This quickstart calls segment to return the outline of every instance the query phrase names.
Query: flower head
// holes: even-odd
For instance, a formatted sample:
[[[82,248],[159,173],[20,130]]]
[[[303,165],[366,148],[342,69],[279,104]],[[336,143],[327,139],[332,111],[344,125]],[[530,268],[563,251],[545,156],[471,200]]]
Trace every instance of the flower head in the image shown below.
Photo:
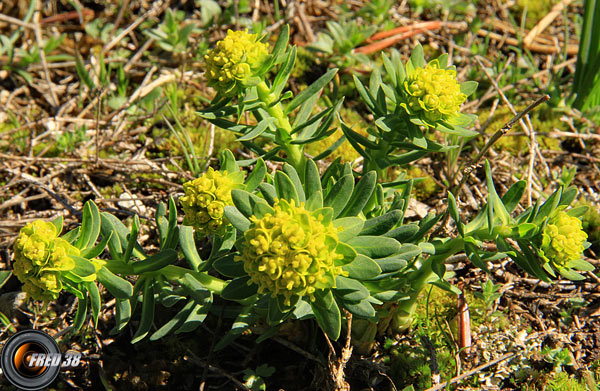
[[[284,297],[286,305],[290,304],[292,297],[308,297],[313,301],[315,291],[335,287],[335,277],[344,273],[336,261],[344,257],[336,252],[338,242],[337,230],[331,222],[324,224],[322,215],[317,212],[312,213],[306,210],[303,204],[296,206],[293,200],[289,202],[281,198],[273,207],[274,212],[265,214],[262,218],[252,216],[250,229],[244,233],[243,252],[234,260],[244,262],[244,268],[253,283],[257,284],[259,293],[268,292],[274,297],[280,295]]]
[[[182,206],[185,214],[184,224],[193,226],[199,234],[203,235],[212,234],[221,234],[229,223],[224,215],[224,210],[225,206],[232,205],[231,190],[243,187],[243,172],[232,173],[217,171],[210,167],[208,171],[197,179],[188,182],[183,185],[185,194],[180,200]]]
[[[409,114],[415,114],[426,124],[434,128],[438,122],[450,119],[459,113],[460,107],[467,97],[467,95],[461,92],[460,85],[456,79],[456,71],[452,69],[442,69],[436,59],[427,64],[424,68],[416,68],[411,76],[410,74],[403,84],[406,102],[402,105]]]
[[[227,35],[223,40],[217,42],[216,47],[208,52],[205,56],[206,64],[206,76],[210,85],[219,91],[226,94],[234,93],[237,89],[249,86],[254,84],[252,78],[258,75],[256,73],[268,58],[268,44],[260,42],[257,34],[251,34],[246,31],[236,31],[228,30]]]
[[[542,241],[541,250],[543,257],[559,267],[568,267],[568,262],[580,259],[585,247],[587,235],[582,229],[582,222],[578,218],[570,216],[562,210],[557,215],[553,217],[545,228],[542,234]]]
[[[15,260],[13,266],[14,273],[23,284],[23,291],[35,300],[48,301],[56,299],[62,289],[61,274],[74,268],[76,263],[69,255],[79,255],[79,250],[63,239],[59,238],[56,227],[50,222],[36,220],[22,228],[14,245]]]

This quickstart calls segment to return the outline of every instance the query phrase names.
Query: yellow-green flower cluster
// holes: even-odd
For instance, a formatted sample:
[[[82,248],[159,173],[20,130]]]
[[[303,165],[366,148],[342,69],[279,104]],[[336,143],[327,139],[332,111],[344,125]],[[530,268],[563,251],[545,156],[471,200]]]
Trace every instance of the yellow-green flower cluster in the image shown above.
[[[578,218],[570,216],[562,210],[549,222],[543,232],[543,239],[541,249],[542,255],[558,267],[562,267],[567,266],[568,262],[580,259],[585,248],[584,246],[588,235],[582,229],[582,222]]]
[[[251,279],[249,283],[256,283],[259,293],[268,292],[274,297],[282,295],[286,306],[290,304],[292,297],[308,297],[314,301],[314,291],[335,287],[335,277],[344,273],[339,266],[335,265],[335,261],[344,257],[336,252],[338,242],[337,230],[331,222],[323,225],[323,216],[317,213],[307,211],[302,203],[298,206],[281,198],[273,207],[274,213],[267,213],[261,219],[252,215],[250,229],[245,232],[242,255],[235,258],[236,261],[243,261],[245,270]]]
[[[208,171],[198,178],[183,184],[185,196],[181,197],[180,202],[183,208],[185,215],[183,223],[194,227],[197,233],[201,235],[216,234],[221,234],[229,223],[224,215],[224,210],[225,206],[232,205],[231,190],[238,188],[243,188],[243,179],[244,175],[242,171],[232,173],[217,171],[210,167]]]
[[[18,237],[13,247],[15,256],[13,267],[13,272],[24,285],[22,289],[33,299],[46,302],[57,299],[63,287],[61,280],[61,273],[71,270],[75,267],[75,262],[69,255],[79,255],[80,251],[65,240],[58,237],[57,228],[50,222],[36,220],[22,228]]]
[[[268,57],[268,44],[260,42],[257,34],[251,34],[246,31],[236,31],[228,30],[227,35],[223,40],[217,42],[216,47],[208,52],[205,56],[206,66],[206,70],[205,74],[209,84],[219,91],[226,94],[233,93],[237,87],[243,88],[253,84],[251,78],[256,75],[257,70],[264,64]]]
[[[417,68],[412,75],[410,75],[404,83],[404,88],[407,95],[407,104],[410,111],[409,114],[417,114],[423,122],[433,127],[439,120],[447,120],[457,115],[460,111],[460,107],[467,97],[460,89],[460,85],[456,79],[456,71],[452,69],[442,69],[436,59],[427,64],[425,68]]]

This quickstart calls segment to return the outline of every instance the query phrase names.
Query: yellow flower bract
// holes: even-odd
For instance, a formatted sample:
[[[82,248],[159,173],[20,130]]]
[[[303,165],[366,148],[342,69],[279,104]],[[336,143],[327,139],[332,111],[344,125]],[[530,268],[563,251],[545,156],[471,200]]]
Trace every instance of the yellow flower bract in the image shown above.
[[[208,81],[214,88],[223,93],[230,93],[234,91],[237,86],[243,87],[247,85],[251,78],[262,65],[268,57],[268,44],[258,41],[258,35],[248,33],[247,30],[241,31],[236,31],[228,30],[227,35],[223,40],[219,41],[214,49],[208,51],[204,57],[206,62],[206,70],[205,75]]]
[[[193,226],[199,234],[203,235],[212,234],[221,234],[229,223],[224,215],[224,210],[225,206],[232,205],[231,190],[243,187],[243,172],[232,173],[217,171],[209,167],[208,171],[197,179],[188,182],[183,185],[185,194],[180,200],[185,216],[183,224]]]
[[[285,304],[289,305],[293,296],[302,297],[307,296],[310,300],[314,300],[314,294],[317,290],[335,287],[335,276],[345,274],[340,266],[336,266],[336,261],[344,257],[336,252],[338,242],[337,230],[331,222],[323,225],[323,217],[318,211],[311,213],[304,208],[304,203],[296,206],[293,200],[289,202],[281,198],[273,207],[274,213],[267,213],[261,218],[251,216],[251,228],[244,233],[243,253],[234,260],[244,262],[244,269],[251,279],[251,283],[257,284],[259,293],[268,292],[274,297],[280,295],[284,297]]]
[[[460,106],[464,103],[467,97],[460,89],[460,85],[456,79],[456,71],[449,69],[441,69],[436,59],[427,64],[425,68],[417,68],[414,72],[404,83],[404,87],[408,97],[407,105],[410,110],[415,113],[419,113],[424,122],[431,125],[440,120],[446,120],[458,114],[460,110]]]
[[[580,259],[584,250],[584,245],[588,235],[582,229],[582,223],[580,219],[570,216],[562,210],[549,222],[543,232],[543,240],[541,248],[544,256],[559,267],[566,266],[569,261]]]
[[[79,255],[80,251],[65,240],[58,237],[57,228],[50,222],[36,220],[22,228],[14,245],[15,260],[13,266],[13,272],[23,284],[23,290],[33,299],[47,302],[58,298],[63,286],[61,280],[61,273],[75,268],[75,262],[69,255]]]

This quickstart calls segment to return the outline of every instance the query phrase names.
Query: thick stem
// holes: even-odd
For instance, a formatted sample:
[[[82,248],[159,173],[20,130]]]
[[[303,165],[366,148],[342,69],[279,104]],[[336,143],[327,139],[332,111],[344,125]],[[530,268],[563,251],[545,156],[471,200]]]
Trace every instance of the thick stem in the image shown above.
[[[399,331],[405,330],[412,324],[413,318],[417,305],[417,301],[420,294],[427,285],[438,278],[435,274],[432,267],[434,263],[441,262],[464,248],[464,239],[456,238],[436,247],[436,255],[433,255],[424,261],[420,268],[411,274],[409,278],[409,283],[411,287],[408,300],[404,300],[398,303],[397,311],[394,318],[395,328]]]
[[[292,134],[293,129],[287,116],[284,112],[280,103],[272,104],[277,101],[278,97],[271,93],[269,88],[266,83],[263,81],[257,85],[258,96],[260,100],[265,103],[265,110],[276,120],[278,128],[286,133],[286,140],[282,140],[278,137],[288,156],[290,164],[300,173],[304,172],[305,159],[301,147],[295,144],[290,144],[294,137]]]
[[[174,281],[183,278],[186,274],[190,274],[200,282],[207,289],[216,294],[220,294],[227,284],[227,282],[203,272],[197,272],[184,268],[172,265],[169,265],[153,272],[148,272],[147,275],[162,275],[168,280]],[[131,265],[116,261],[107,261],[105,266],[113,273],[123,275],[137,275],[133,271]]]

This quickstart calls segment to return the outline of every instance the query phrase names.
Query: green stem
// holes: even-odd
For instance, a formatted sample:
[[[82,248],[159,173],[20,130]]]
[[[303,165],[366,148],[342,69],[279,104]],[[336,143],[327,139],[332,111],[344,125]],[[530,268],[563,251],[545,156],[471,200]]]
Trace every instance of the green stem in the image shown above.
[[[220,294],[228,284],[227,282],[203,272],[196,272],[189,269],[171,265],[169,265],[155,272],[160,274],[169,280],[176,280],[184,277],[185,274],[189,274],[195,278],[206,288],[216,294]]]
[[[277,125],[280,131],[284,132],[285,139],[282,139],[278,134],[276,137],[287,153],[290,164],[300,173],[304,172],[305,158],[300,146],[290,143],[294,140],[293,129],[287,116],[284,112],[280,103],[279,102],[275,103],[279,97],[271,93],[270,90],[265,81],[261,81],[257,86],[258,95],[260,100],[265,103],[265,109],[272,117],[276,119]]]
[[[200,282],[206,288],[216,294],[221,294],[222,290],[227,286],[227,282],[203,272],[196,272],[189,269],[172,265],[169,265],[156,271],[143,274],[153,279],[152,275],[156,276],[160,275],[169,280],[174,281],[183,278],[186,274],[190,274]],[[122,275],[137,275],[133,271],[132,266],[119,261],[109,260],[105,265],[112,273]]]
[[[417,305],[417,301],[420,294],[429,283],[438,279],[433,270],[432,264],[437,263],[443,263],[449,257],[455,254],[459,251],[464,248],[464,239],[457,238],[448,241],[440,246],[436,246],[436,255],[432,255],[428,259],[424,260],[420,268],[411,274],[408,282],[411,287],[408,300],[404,300],[398,303],[397,311],[394,320],[395,326],[398,331],[406,330],[411,325]]]

